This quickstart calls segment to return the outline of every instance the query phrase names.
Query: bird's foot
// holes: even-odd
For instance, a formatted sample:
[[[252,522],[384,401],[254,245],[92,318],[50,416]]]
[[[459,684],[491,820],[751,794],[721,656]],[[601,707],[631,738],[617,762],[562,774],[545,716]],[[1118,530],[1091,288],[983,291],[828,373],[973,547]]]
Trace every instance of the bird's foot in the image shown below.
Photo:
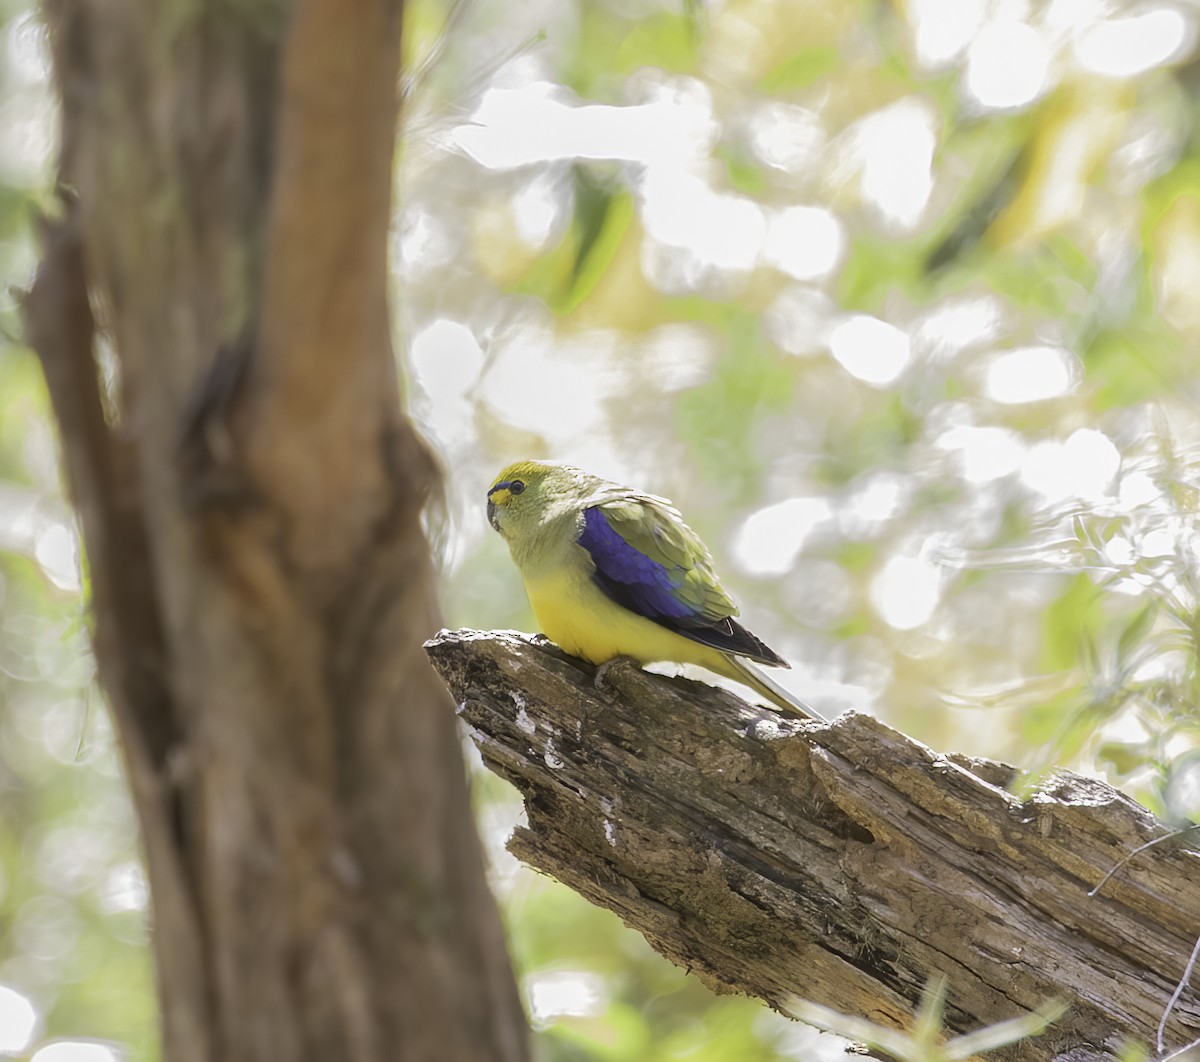
[[[593,684],[596,689],[603,692],[613,689],[615,685],[609,676],[611,671],[615,668],[631,668],[641,670],[641,665],[633,657],[623,655],[615,657],[599,665],[594,675]]]

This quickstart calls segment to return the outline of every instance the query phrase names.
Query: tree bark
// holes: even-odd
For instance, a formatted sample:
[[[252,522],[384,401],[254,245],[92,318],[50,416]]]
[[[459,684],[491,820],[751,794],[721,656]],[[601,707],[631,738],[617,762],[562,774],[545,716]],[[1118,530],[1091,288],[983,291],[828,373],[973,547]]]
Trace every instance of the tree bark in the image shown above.
[[[147,854],[166,1059],[176,1062],[278,1060],[520,1060],[527,1057],[526,1029],[471,816],[453,711],[419,646],[436,625],[432,567],[420,517],[439,477],[400,409],[385,297],[401,14],[399,0],[177,5],[131,0],[46,0],[56,80],[61,98],[64,217],[44,224],[44,259],[24,305],[28,337],[43,363],[89,560],[97,663],[116,721]]]
[[[1009,792],[1018,772],[1000,763],[936,753],[867,716],[851,713],[828,725],[790,720],[705,684],[650,674],[625,661],[607,666],[602,675],[543,641],[509,633],[443,632],[426,646],[488,766],[521,790],[528,821],[509,841],[513,854],[615,912],[662,953],[718,991],[749,992],[786,1013],[796,996],[899,1028],[908,1021],[931,974],[949,978],[947,1027],[962,1034],[1062,998],[1071,1008],[1050,1031],[988,1057],[1026,1060],[1115,1059],[1124,1040],[1153,1044],[1157,1025],[1200,931],[1200,855],[1180,845],[1157,845],[1116,874],[1093,899],[1087,893],[1125,853],[1166,831],[1149,812],[1103,782],[1060,772],[1023,800]],[[1167,1022],[1166,1042],[1178,1048],[1200,1036],[1200,997],[1188,989]]]

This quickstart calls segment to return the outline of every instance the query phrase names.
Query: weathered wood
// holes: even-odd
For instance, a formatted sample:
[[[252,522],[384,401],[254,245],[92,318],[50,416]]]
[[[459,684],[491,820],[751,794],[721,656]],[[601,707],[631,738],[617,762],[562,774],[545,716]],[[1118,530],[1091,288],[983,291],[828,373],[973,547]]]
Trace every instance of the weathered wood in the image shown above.
[[[1063,772],[1023,800],[1007,791],[1017,772],[1004,764],[939,754],[865,715],[850,713],[829,725],[790,720],[702,683],[650,674],[623,660],[598,672],[540,639],[507,632],[444,632],[426,645],[487,765],[522,791],[529,823],[510,840],[510,851],[617,914],[665,955],[717,989],[750,992],[786,1013],[791,998],[801,997],[885,1023],[904,1024],[930,975],[949,977],[947,1024],[958,1033],[1016,1015],[1058,997],[1072,1006],[1049,1032],[989,1057],[1028,1060],[1114,1057],[1124,1039],[1153,1044],[1154,1030],[1200,930],[1200,855],[1175,844],[1146,851],[1092,899],[1086,893],[1122,855],[1165,829],[1149,812],[1105,783]],[[1167,1043],[1178,1047],[1200,1036],[1200,997],[1185,991],[1168,1027]]]

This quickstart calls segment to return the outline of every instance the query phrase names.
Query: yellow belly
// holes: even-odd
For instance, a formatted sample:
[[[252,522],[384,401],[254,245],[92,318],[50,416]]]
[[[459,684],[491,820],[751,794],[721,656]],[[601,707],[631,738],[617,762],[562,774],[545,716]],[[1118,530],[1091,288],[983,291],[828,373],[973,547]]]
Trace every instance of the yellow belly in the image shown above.
[[[628,656],[643,664],[658,661],[668,661],[696,664],[736,678],[721,652],[686,638],[615,603],[600,590],[587,574],[561,570],[548,576],[526,581],[526,589],[535,615],[544,634],[569,653],[598,665],[619,656]]]

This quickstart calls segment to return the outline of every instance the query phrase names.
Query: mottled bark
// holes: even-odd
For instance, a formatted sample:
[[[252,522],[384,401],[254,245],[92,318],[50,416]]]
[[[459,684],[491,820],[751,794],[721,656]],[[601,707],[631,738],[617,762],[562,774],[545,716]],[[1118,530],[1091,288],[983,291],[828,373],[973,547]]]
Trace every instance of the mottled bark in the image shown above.
[[[746,704],[725,690],[644,672],[624,661],[597,672],[541,641],[506,633],[442,632],[426,649],[453,693],[486,764],[521,790],[529,822],[509,842],[514,854],[616,913],[664,954],[715,988],[753,994],[786,1012],[795,996],[898,1027],[905,1024],[931,975],[945,974],[949,982],[947,1025],[963,1033],[1062,998],[1071,1008],[1050,1031],[988,1057],[1025,1060],[1114,1059],[1123,1039],[1153,1044],[1156,1028],[1200,930],[1200,855],[1181,844],[1156,846],[1121,870],[1094,899],[1086,894],[1123,855],[1166,830],[1148,811],[1100,781],[1059,773],[1024,800],[1008,791],[1017,773],[1003,764],[938,754],[867,716],[851,713],[828,725],[794,721]],[[1179,1047],[1200,1036],[1200,996],[1189,988],[1167,1026],[1167,1044]]]
[[[438,476],[400,409],[385,294],[401,12],[399,0],[177,5],[134,0],[46,0],[56,79],[62,99],[63,216],[44,225],[44,260],[24,306],[29,340],[43,362],[89,557],[98,668],[115,716],[143,834],[151,887],[166,1058],[173,1062],[325,1060],[520,1060],[527,1057],[525,1025],[473,826],[452,707],[420,649],[436,622],[432,567],[420,517]],[[102,341],[111,349],[116,379],[106,386],[97,357]]]

